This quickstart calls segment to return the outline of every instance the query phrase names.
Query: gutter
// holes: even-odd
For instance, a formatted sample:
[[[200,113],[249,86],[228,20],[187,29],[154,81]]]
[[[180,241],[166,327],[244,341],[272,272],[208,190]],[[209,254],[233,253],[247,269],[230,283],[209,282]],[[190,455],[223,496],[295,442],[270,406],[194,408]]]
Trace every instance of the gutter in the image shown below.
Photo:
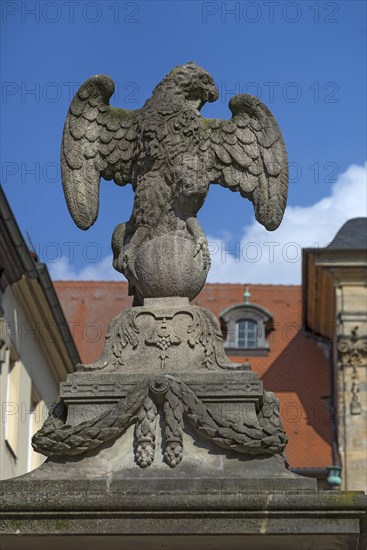
[[[81,360],[65,317],[51,279],[46,265],[42,263],[39,264],[35,262],[24,240],[1,185],[0,186],[0,215],[8,232],[11,242],[16,250],[25,273],[31,279],[37,279],[44,294],[48,305],[53,315],[63,341],[73,365],[81,362]]]
[[[46,265],[43,263],[37,264],[37,265],[38,278],[37,278],[44,293],[48,304],[51,310],[61,334],[62,339],[66,347],[72,363],[74,366],[78,363],[82,362],[76,347],[66,319],[54,287]]]
[[[295,468],[290,468],[290,471],[296,474],[305,476],[309,477],[324,478],[326,479],[328,475],[328,468],[326,467],[314,467],[316,468],[308,467],[310,468],[304,467],[293,467]]]

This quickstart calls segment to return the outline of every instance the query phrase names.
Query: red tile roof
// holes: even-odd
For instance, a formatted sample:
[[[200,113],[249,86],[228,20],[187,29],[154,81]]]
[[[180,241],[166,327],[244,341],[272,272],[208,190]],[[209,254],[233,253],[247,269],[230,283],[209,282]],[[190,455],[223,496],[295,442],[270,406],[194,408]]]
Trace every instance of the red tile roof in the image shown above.
[[[264,307],[274,316],[274,330],[269,336],[270,351],[266,357],[231,357],[233,361],[242,362],[247,359],[251,364],[252,369],[263,379],[265,388],[276,393],[280,399],[282,420],[289,439],[287,453],[291,468],[321,468],[333,464],[331,448],[332,440],[331,420],[325,397],[330,394],[328,359],[319,345],[301,333],[301,287],[287,285],[248,285],[251,293],[251,302]],[[102,351],[104,338],[111,320],[123,309],[131,306],[132,300],[127,294],[127,282],[108,282],[60,281],[55,283],[55,287],[83,362],[88,363],[95,361]],[[228,306],[243,303],[244,284],[207,284],[193,303],[211,310],[217,317]]]

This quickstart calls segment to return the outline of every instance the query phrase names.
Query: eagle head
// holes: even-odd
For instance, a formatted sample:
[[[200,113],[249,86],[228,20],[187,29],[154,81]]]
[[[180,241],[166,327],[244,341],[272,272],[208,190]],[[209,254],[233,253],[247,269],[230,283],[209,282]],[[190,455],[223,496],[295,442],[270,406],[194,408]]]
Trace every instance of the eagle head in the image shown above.
[[[206,102],[212,102],[217,100],[219,95],[218,91],[213,79],[209,73],[193,62],[188,63],[175,67],[163,80],[157,87],[155,91],[158,91],[162,86],[172,88],[176,94],[183,95],[187,102],[189,102],[196,111],[200,110]]]

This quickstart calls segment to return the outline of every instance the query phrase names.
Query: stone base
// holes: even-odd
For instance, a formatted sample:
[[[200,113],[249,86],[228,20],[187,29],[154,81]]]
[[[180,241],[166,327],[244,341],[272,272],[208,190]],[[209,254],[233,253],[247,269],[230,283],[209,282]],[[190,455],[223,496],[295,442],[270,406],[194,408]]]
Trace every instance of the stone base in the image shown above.
[[[206,469],[211,466],[210,456],[218,455],[218,447],[222,456],[238,454],[250,457],[266,457],[283,454],[287,439],[280,421],[279,402],[273,393],[265,391],[257,375],[249,370],[249,366],[232,363],[226,357],[218,321],[209,311],[189,304],[186,298],[145,299],[144,306],[129,308],[118,315],[111,323],[102,355],[93,365],[77,365],[78,372],[71,374],[61,387],[59,404],[53,408],[43,427],[33,438],[34,449],[48,456],[55,457],[84,455],[90,451],[100,449],[111,441],[125,437],[125,433],[134,425],[134,437],[120,455],[125,467],[129,467],[129,457],[134,450],[136,463],[142,468],[150,466],[156,459],[158,446],[163,447],[163,461],[170,467],[176,467],[183,460],[196,459],[196,453],[183,451],[185,434],[189,434],[197,446],[209,450],[203,458]]]
[[[139,374],[105,373],[76,373],[69,376],[67,381],[61,385],[61,401],[53,410],[42,428],[33,439],[35,449],[55,459],[62,458],[84,460],[83,467],[104,473],[107,467],[113,471],[132,468],[162,468],[169,472],[168,467],[182,469],[182,463],[189,468],[210,471],[216,476],[228,458],[232,459],[225,467],[235,475],[241,478],[242,463],[259,457],[259,465],[271,457],[285,469],[283,453],[287,439],[280,423],[278,401],[272,393],[266,392],[256,374],[249,371],[220,371],[209,374],[200,372],[187,374],[165,374],[143,377]]]
[[[185,430],[183,439],[184,459],[172,469],[156,456],[149,468],[141,468],[134,460],[132,445],[134,430],[132,426],[123,436],[98,451],[89,451],[82,457],[52,458],[32,473],[1,483],[0,534],[2,550],[56,550],[88,548],[88,550],[155,549],[159,550],[198,549],[222,550],[226,546],[232,550],[248,548],[252,550],[366,550],[366,497],[360,492],[316,491],[316,480],[296,475],[288,470],[281,455],[254,458],[239,455],[234,452],[223,453],[222,449],[195,442],[191,431]],[[163,455],[159,438],[156,451]]]
[[[42,429],[33,438],[33,447],[50,457],[41,467],[27,475],[0,484],[2,497],[1,550],[65,548],[80,550],[135,548],[162,549],[210,548],[289,549],[311,550],[366,549],[365,540],[361,538],[366,512],[366,502],[362,493],[316,492],[316,480],[295,475],[288,470],[284,453],[286,437],[280,422],[278,401],[272,393],[265,391],[257,375],[246,368],[231,364],[225,355],[218,323],[208,311],[188,305],[184,299],[149,300],[144,306],[127,310],[115,318],[111,325],[103,356],[93,365],[83,365],[61,385],[60,401],[52,410]]]
[[[77,370],[89,373],[99,371],[106,373],[117,371],[127,373],[156,374],[164,372],[181,373],[227,369],[231,370],[248,369],[248,364],[241,365],[230,361],[224,351],[222,334],[218,320],[209,310],[196,306],[190,305],[187,298],[177,297],[168,298],[148,298],[144,300],[144,305],[125,309],[112,320],[106,336],[104,350],[100,358],[93,364],[80,364],[76,366]]]
[[[282,536],[276,535],[269,537],[261,537],[241,535],[228,535],[164,536],[157,535],[136,537],[108,535],[109,536],[79,535],[73,537],[69,536],[56,537],[58,536],[44,537],[35,536],[16,541],[4,536],[4,550],[47,550],[51,547],[55,550],[65,550],[65,544],[69,550],[79,550],[84,547],[90,550],[202,550],[221,550],[225,547],[234,550],[321,550],[358,549],[357,542],[348,536],[340,538],[332,536],[310,536],[308,543],[302,534],[291,536],[287,534]],[[363,545],[362,550],[367,547]]]
[[[155,478],[155,490],[142,479],[138,480],[126,473],[118,475],[87,479],[88,474],[82,479],[47,479],[47,467],[43,466],[36,472],[2,483],[1,526],[1,550],[62,549],[77,550],[81,548],[114,550],[142,548],[171,550],[184,549],[204,549],[219,550],[226,546],[231,549],[328,550],[366,550],[366,531],[362,534],[366,518],[366,500],[361,492],[347,493],[296,488],[280,489],[281,485],[254,478],[245,482],[229,478],[205,479],[179,479]],[[64,464],[64,475],[69,471]]]

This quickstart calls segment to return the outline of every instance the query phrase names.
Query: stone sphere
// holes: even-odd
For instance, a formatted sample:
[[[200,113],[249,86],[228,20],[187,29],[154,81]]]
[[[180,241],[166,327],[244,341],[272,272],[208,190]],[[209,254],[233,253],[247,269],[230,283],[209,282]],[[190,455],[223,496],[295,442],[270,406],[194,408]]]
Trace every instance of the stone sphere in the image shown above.
[[[145,298],[154,298],[175,296],[188,297],[190,301],[199,293],[205,283],[209,267],[205,267],[201,250],[195,257],[195,241],[182,237],[169,234],[144,242],[138,251],[135,262],[135,271],[137,278],[136,286],[141,296]]]

